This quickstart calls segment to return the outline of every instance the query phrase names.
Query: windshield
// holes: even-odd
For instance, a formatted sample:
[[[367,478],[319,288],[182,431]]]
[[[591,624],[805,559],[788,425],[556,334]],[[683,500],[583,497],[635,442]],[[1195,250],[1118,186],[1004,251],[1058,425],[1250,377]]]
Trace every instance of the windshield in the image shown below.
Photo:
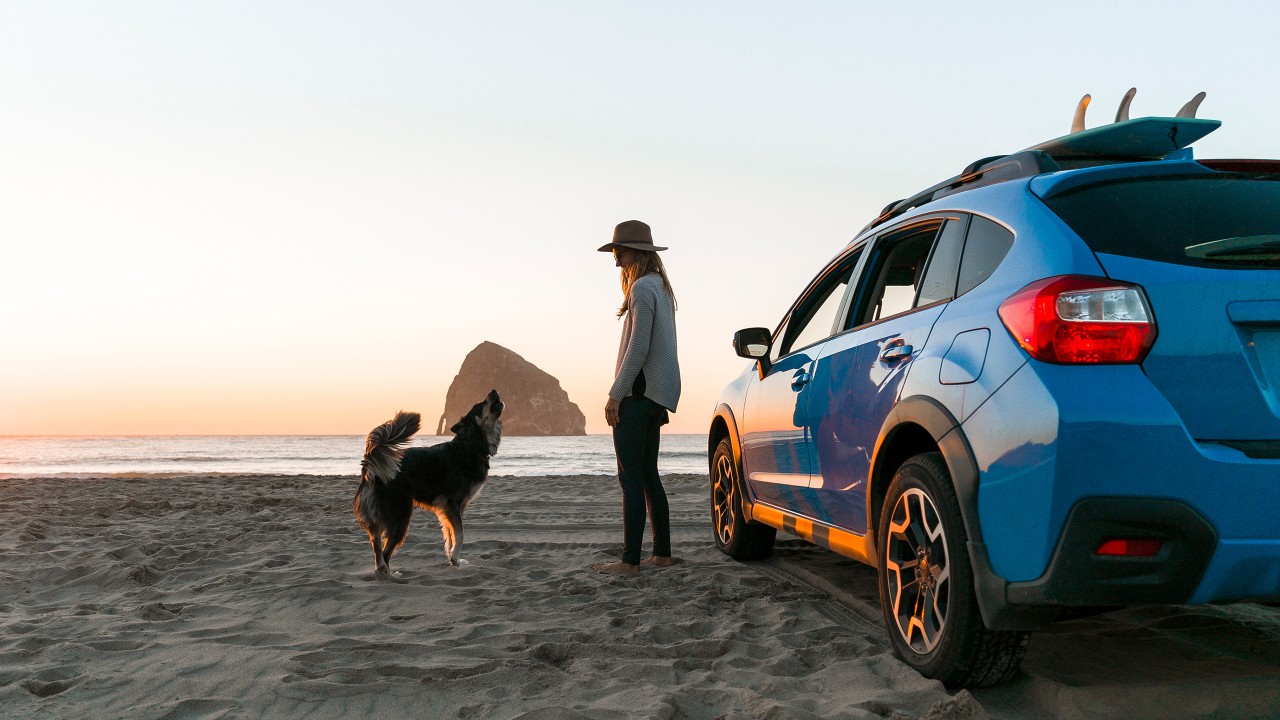
[[[1217,173],[1202,175],[1116,180],[1079,187],[1044,201],[1096,252],[1135,257],[1177,264],[1224,268],[1280,268],[1280,175]]]

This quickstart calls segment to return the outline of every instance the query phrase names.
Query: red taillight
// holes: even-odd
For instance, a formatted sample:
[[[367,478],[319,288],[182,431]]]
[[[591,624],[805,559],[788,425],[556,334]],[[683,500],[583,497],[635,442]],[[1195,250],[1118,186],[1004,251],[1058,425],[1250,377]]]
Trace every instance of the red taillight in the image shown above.
[[[999,314],[1005,326],[1022,348],[1039,361],[1063,364],[1117,364],[1142,362],[1156,338],[1156,327],[1152,313],[1140,287],[1103,278],[1079,276],[1058,276],[1035,282],[1011,296],[1000,305]]]
[[[1156,555],[1161,549],[1163,541],[1158,539],[1117,538],[1104,541],[1094,553],[1098,555],[1132,557],[1150,557]]]

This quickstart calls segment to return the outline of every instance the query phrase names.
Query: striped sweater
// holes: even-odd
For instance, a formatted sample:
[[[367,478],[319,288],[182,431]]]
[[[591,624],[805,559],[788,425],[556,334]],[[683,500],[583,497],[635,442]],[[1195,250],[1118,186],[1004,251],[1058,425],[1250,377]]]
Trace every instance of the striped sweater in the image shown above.
[[[609,392],[609,397],[619,401],[628,396],[639,373],[643,371],[646,383],[645,396],[673,412],[677,406],[681,390],[681,385],[677,351],[674,298],[666,289],[661,276],[655,273],[650,273],[636,280],[631,287],[616,366],[614,382]]]

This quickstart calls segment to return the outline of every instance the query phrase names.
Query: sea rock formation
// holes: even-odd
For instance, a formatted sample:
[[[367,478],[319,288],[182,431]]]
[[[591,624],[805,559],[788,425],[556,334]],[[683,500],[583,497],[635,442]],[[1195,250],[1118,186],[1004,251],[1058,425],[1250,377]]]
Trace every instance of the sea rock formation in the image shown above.
[[[505,405],[502,417],[504,435],[544,436],[585,435],[585,416],[562,388],[558,380],[510,350],[485,340],[467,355],[447,392],[444,411],[437,428],[437,435],[442,435],[492,389],[497,389]]]

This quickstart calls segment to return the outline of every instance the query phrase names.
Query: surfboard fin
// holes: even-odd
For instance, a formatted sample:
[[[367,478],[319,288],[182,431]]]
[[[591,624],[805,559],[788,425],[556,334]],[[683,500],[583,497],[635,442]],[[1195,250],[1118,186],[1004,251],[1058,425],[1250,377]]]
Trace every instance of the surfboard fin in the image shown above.
[[[1129,110],[1131,103],[1136,93],[1136,88],[1130,88],[1123,97],[1119,107],[1115,118],[1115,122],[1121,122],[1130,120]]]
[[[1180,118],[1195,118],[1199,106],[1206,96],[1206,93],[1202,91],[1197,94],[1180,109],[1175,117]]]
[[[1087,108],[1091,100],[1090,94],[1085,94],[1078,103],[1073,120],[1071,128],[1072,133],[1084,131],[1085,127],[1085,116]]]

